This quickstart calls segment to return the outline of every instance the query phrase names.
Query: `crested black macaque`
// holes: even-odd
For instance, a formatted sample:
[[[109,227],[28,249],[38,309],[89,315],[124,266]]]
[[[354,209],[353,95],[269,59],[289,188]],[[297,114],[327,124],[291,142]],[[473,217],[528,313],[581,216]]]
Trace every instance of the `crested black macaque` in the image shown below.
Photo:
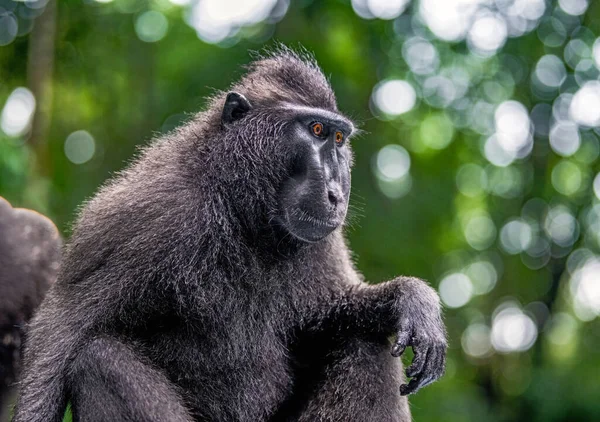
[[[20,208],[14,208],[0,196],[0,421],[7,421],[8,405],[13,385],[19,373],[21,350],[25,326],[42,300],[48,289],[57,277],[60,261],[62,241],[57,229],[49,219],[34,211]]]
[[[352,157],[349,142],[355,130],[352,122],[340,113],[328,82],[313,59],[281,47],[251,64],[246,75],[227,92],[213,97],[207,108],[182,127],[151,144],[130,167],[100,190],[83,208],[68,246],[58,280],[33,320],[26,350],[26,364],[13,420],[19,422],[59,422],[69,401],[76,421],[406,421],[411,419],[406,396],[440,377],[444,371],[446,343],[438,296],[424,281],[404,276],[379,285],[367,285],[354,267],[342,231],[348,205]],[[405,385],[399,356],[411,345],[416,355],[406,374],[413,379]]]

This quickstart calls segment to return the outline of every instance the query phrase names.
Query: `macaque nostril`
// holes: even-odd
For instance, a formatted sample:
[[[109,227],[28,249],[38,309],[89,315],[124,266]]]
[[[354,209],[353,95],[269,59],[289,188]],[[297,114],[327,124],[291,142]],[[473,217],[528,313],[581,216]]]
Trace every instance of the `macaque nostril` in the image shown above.
[[[329,201],[332,205],[336,206],[337,205],[339,201],[337,195],[332,191],[328,191],[328,195]]]

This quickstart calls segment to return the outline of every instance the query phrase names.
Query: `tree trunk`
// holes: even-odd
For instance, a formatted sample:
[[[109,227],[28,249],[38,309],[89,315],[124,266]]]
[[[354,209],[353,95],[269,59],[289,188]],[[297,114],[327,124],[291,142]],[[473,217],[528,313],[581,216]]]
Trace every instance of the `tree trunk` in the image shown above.
[[[36,99],[36,109],[34,114],[29,142],[34,151],[36,162],[36,167],[34,171],[38,176],[48,177],[51,172],[48,145],[48,137],[51,119],[52,99],[52,77],[53,73],[57,7],[56,0],[49,0],[43,13],[35,20],[33,28],[29,38],[29,49],[27,70],[29,87]]]

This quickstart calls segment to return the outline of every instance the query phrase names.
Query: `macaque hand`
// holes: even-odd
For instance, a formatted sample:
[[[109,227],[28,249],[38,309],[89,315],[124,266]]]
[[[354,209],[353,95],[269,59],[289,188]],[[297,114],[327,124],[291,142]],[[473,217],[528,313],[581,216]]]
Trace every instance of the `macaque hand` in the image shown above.
[[[400,357],[407,347],[412,347],[414,354],[413,363],[405,369],[407,377],[411,378],[410,382],[400,386],[401,395],[409,395],[430,384],[437,380],[444,374],[445,368],[447,344],[445,328],[442,319],[440,302],[437,293],[424,281],[414,278],[400,278],[393,281],[398,283],[399,291],[396,304],[398,319],[398,328],[396,340],[392,347],[392,356]]]

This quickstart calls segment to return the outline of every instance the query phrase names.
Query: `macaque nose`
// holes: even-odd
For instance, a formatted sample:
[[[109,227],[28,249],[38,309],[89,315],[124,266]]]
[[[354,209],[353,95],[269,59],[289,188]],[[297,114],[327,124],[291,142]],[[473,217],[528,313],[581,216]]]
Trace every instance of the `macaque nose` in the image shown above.
[[[339,204],[343,202],[343,198],[342,193],[340,188],[336,186],[337,187],[330,187],[328,190],[328,198],[330,203],[333,207],[337,207]]]

